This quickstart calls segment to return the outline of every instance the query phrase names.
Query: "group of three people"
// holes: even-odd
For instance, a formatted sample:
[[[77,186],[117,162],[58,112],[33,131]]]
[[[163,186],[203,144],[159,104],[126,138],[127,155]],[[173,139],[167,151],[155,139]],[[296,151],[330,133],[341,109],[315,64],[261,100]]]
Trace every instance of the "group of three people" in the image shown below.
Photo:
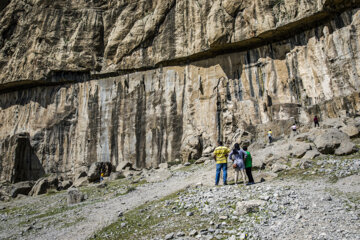
[[[253,179],[251,170],[252,166],[252,160],[250,152],[247,151],[247,147],[244,146],[242,150],[237,142],[231,152],[227,147],[223,146],[222,141],[218,142],[218,147],[214,151],[214,156],[216,163],[216,170],[215,185],[219,184],[221,170],[223,170],[223,181],[224,185],[227,185],[227,164],[228,160],[233,162],[233,167],[235,170],[236,175],[235,176],[235,184],[239,183],[238,182],[239,173],[241,173],[243,179],[243,183],[246,184],[245,171],[248,178],[247,186],[255,183]]]

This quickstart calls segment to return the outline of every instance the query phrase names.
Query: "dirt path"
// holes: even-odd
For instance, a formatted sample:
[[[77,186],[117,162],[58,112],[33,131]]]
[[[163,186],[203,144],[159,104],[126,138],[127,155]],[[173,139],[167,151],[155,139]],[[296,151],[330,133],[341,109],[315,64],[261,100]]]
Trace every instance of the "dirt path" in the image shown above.
[[[79,209],[77,208],[67,211],[65,215],[57,216],[61,222],[60,217],[72,218],[73,219],[82,218],[82,220],[71,225],[65,228],[60,228],[56,225],[50,225],[37,231],[29,231],[29,233],[21,237],[21,239],[73,239],[86,239],[90,237],[98,230],[114,222],[118,217],[118,213],[133,209],[149,201],[156,200],[176,192],[200,181],[208,181],[212,171],[212,166],[208,166],[204,168],[197,168],[194,170],[187,172],[178,172],[168,179],[160,182],[147,184],[137,187],[134,191],[122,196],[92,204],[83,206]]]

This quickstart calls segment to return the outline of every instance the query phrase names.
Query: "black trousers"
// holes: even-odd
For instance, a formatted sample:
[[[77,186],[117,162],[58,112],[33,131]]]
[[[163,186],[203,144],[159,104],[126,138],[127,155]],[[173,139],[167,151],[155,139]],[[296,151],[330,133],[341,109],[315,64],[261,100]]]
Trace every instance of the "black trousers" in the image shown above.
[[[319,122],[314,122],[315,127],[318,126],[319,128]]]
[[[247,168],[245,168],[247,176],[248,176],[249,182],[250,183],[254,183],[254,181],[251,170],[251,167]]]

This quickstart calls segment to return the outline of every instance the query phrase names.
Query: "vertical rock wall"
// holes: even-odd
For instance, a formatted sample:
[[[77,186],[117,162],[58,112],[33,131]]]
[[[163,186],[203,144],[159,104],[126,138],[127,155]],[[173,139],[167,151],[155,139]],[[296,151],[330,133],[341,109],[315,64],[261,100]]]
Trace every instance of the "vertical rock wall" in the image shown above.
[[[111,161],[115,166],[122,161],[131,161],[138,167],[150,167],[179,158],[185,161],[196,158],[213,147],[218,139],[222,139],[228,144],[248,138],[249,134],[254,138],[263,136],[266,128],[273,127],[276,134],[287,133],[287,125],[294,122],[308,123],[316,113],[323,118],[340,116],[346,114],[352,116],[360,113],[359,90],[360,86],[359,75],[360,68],[359,55],[360,11],[355,9],[337,15],[335,19],[315,28],[298,34],[289,39],[240,52],[226,54],[177,66],[159,67],[154,69],[125,74],[91,75],[86,72],[58,72],[52,78],[61,78],[66,84],[29,88],[0,94],[0,147],[4,153],[7,139],[16,134],[25,132],[29,134],[30,145],[46,173],[57,172],[72,174],[76,168],[98,161]],[[0,159],[2,167],[0,179],[8,179],[10,173],[5,168],[11,160],[2,154]]]

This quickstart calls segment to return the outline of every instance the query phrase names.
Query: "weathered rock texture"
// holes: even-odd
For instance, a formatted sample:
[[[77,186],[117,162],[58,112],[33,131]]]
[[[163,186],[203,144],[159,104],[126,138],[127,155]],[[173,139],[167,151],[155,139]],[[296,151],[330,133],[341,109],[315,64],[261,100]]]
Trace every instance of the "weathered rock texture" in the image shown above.
[[[265,134],[265,130],[271,127],[275,135],[287,134],[293,121],[309,123],[315,113],[323,119],[345,115],[352,116],[360,113],[359,77],[360,69],[360,18],[359,1],[325,0],[310,1],[278,0],[257,0],[177,1],[173,0],[151,1],[54,1],[4,1],[0,6],[0,145],[2,157],[8,150],[6,140],[23,131],[29,134],[30,145],[46,172],[61,172],[71,174],[77,169],[95,162],[110,162],[115,166],[124,161],[130,161],[137,167],[150,167],[178,159],[187,160],[199,158],[205,150],[215,146],[216,140],[221,139],[229,144],[238,141],[250,141]],[[10,159],[1,157],[1,179],[8,179],[11,174],[5,167]]]

